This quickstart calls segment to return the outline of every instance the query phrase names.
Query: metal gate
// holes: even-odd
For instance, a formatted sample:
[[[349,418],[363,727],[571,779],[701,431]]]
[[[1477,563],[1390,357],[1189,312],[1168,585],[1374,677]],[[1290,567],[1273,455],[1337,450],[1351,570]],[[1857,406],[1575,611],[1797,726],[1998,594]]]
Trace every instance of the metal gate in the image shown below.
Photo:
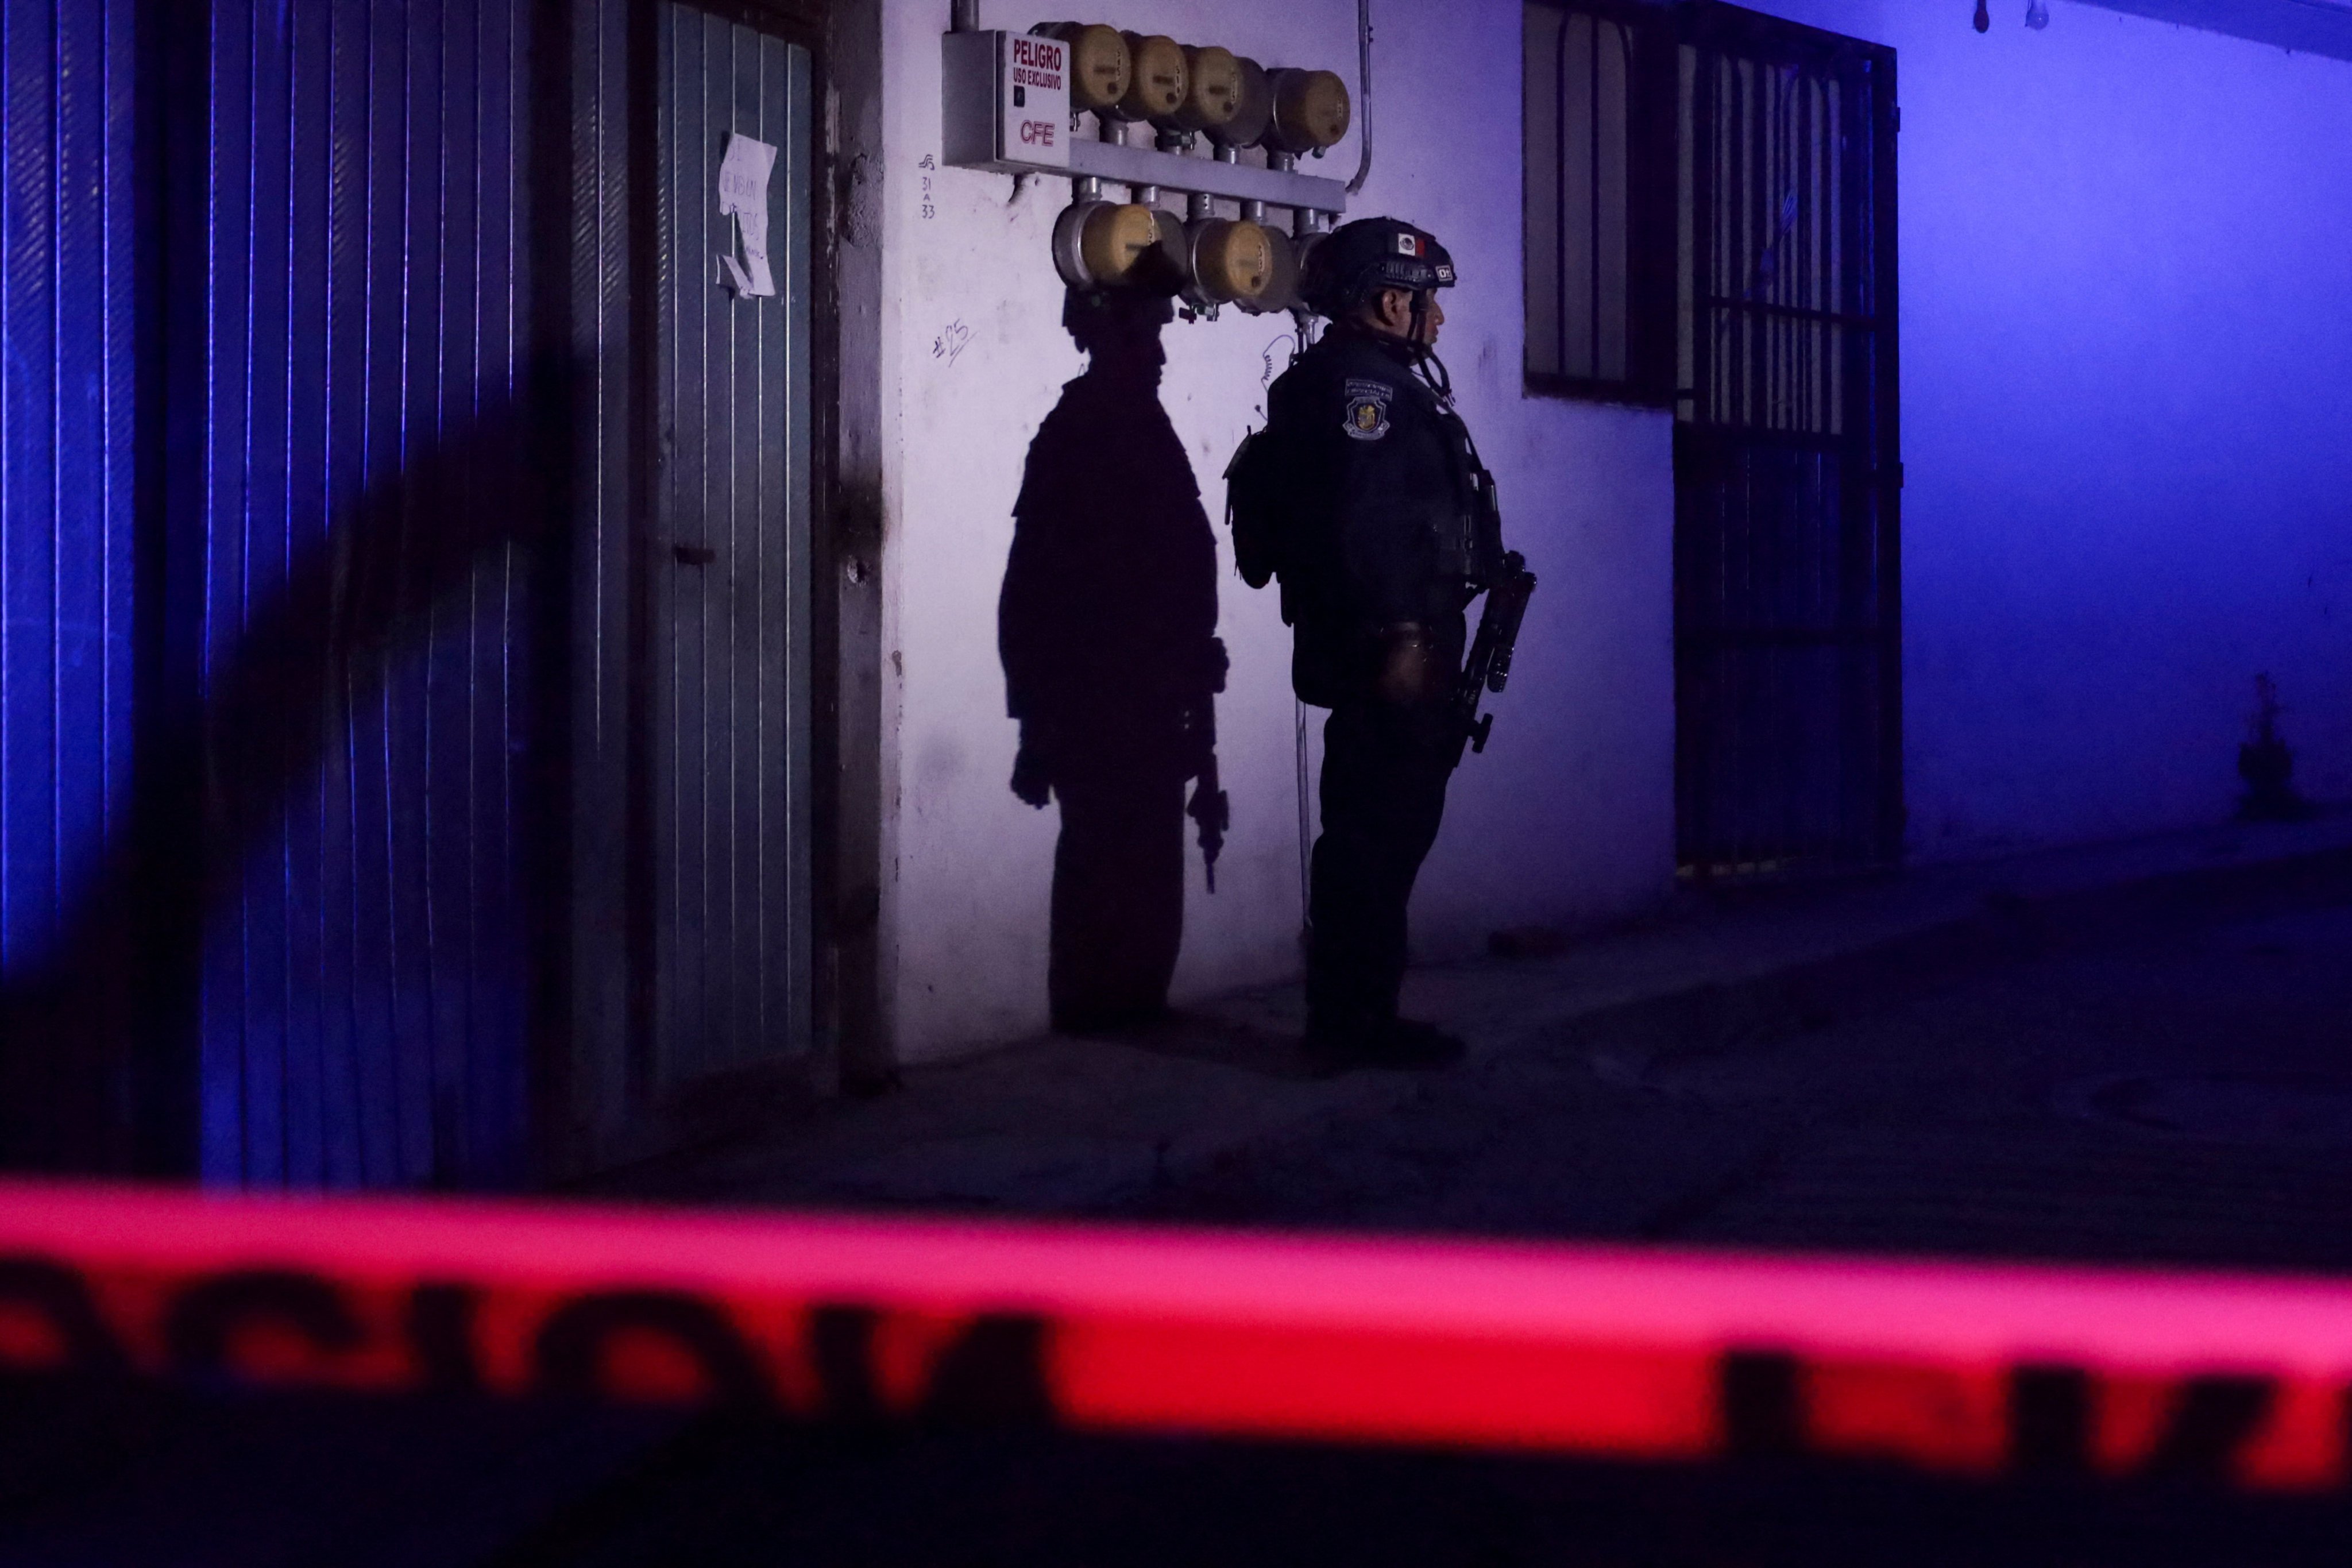
[[[645,822],[651,970],[639,1045],[640,1088],[656,1100],[807,1051],[811,1042],[811,862],[812,60],[808,49],[745,25],[682,5],[662,4],[658,27],[652,500],[643,574],[645,646],[639,798]],[[775,149],[764,191],[773,296],[742,292],[722,256],[749,257],[719,200],[719,170],[732,135]]]
[[[1681,289],[1675,557],[1678,858],[1686,875],[1747,874],[1891,860],[1902,837],[1894,52],[1726,6],[1703,5],[1683,15],[1679,96]]]

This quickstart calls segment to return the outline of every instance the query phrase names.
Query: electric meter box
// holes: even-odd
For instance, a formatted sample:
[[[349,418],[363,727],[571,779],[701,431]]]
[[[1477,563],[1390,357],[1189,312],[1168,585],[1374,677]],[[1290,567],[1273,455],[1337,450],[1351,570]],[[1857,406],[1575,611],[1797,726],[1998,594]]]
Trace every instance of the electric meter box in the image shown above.
[[[975,29],[943,34],[942,163],[948,166],[1007,174],[1038,173],[1279,206],[1336,217],[1347,209],[1347,191],[1340,182],[1288,170],[1129,144],[1117,133],[1109,139],[1073,132],[1071,105],[1072,47],[1066,40],[1036,34]]]
[[[981,29],[943,35],[944,101],[943,161],[950,165],[1013,173],[1069,167],[1072,135],[1069,84],[1070,45],[1059,39],[1030,34]]]

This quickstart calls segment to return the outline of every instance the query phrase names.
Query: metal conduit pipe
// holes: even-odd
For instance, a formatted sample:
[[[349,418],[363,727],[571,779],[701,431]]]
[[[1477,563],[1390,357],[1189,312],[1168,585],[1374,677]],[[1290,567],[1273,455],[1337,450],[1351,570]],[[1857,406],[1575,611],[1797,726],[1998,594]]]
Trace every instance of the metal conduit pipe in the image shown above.
[[[1360,162],[1358,170],[1345,187],[1350,197],[1360,195],[1372,167],[1371,68],[1372,30],[1370,16],[1370,0],[1359,0],[1360,83],[1355,106],[1360,139]]]
[[[972,32],[980,30],[979,0],[951,0],[951,30],[955,32]]]

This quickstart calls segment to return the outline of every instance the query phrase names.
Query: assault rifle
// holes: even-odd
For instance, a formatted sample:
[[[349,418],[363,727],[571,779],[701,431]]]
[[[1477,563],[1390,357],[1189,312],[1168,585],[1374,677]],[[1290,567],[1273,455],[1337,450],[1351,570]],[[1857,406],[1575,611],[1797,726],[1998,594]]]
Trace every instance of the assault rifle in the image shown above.
[[[1491,731],[1495,716],[1478,712],[1485,693],[1504,691],[1509,677],[1517,638],[1529,600],[1538,582],[1534,574],[1527,571],[1523,555],[1515,552],[1505,554],[1502,573],[1486,592],[1485,605],[1454,700],[1463,737],[1473,752],[1482,752]]]
[[[1229,663],[1223,640],[1212,637],[1206,645],[1197,702],[1183,715],[1190,742],[1187,773],[1197,781],[1186,815],[1195,823],[1203,860],[1207,891],[1215,892],[1215,869],[1231,822],[1230,797],[1221,786],[1216,752],[1214,695],[1224,691]]]
[[[1202,853],[1207,892],[1215,893],[1215,867],[1232,822],[1228,794],[1220,787],[1216,763],[1213,754],[1198,779],[1187,814],[1196,823],[1200,847]]]

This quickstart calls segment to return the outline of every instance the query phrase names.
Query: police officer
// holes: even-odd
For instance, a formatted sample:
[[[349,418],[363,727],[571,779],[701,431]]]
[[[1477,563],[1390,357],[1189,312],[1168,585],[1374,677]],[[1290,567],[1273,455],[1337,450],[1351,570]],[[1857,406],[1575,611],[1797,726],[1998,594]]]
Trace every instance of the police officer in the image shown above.
[[[1301,279],[1301,299],[1331,325],[1270,388],[1267,426],[1238,453],[1229,483],[1238,566],[1254,587],[1279,575],[1285,617],[1294,627],[1293,686],[1302,701],[1329,709],[1321,785],[1322,831],[1311,858],[1307,1054],[1321,1067],[1437,1068],[1460,1058],[1461,1040],[1396,1012],[1407,952],[1406,910],[1412,885],[1439,827],[1448,779],[1461,753],[1464,729],[1453,698],[1464,653],[1466,605],[1501,571],[1502,549],[1490,479],[1478,460],[1433,351],[1444,317],[1435,293],[1456,281],[1449,253],[1426,231],[1390,217],[1347,223],[1311,252]]]

